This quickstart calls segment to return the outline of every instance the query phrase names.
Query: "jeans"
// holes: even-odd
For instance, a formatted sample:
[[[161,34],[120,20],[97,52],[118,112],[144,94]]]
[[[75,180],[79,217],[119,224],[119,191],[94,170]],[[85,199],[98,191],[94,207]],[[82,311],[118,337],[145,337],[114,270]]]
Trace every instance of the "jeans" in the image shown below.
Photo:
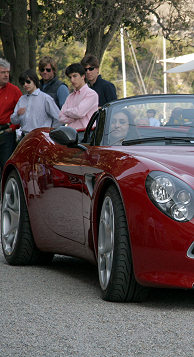
[[[0,135],[0,181],[1,179],[1,174],[4,166],[6,162],[16,148],[16,135],[15,131],[13,132],[5,132],[1,134]]]

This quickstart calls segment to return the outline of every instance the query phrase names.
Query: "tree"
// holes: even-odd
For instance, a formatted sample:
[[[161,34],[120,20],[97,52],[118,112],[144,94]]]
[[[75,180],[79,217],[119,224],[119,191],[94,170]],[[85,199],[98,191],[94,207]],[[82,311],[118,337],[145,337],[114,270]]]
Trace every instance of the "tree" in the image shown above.
[[[37,40],[40,47],[44,47],[47,42],[61,37],[65,44],[73,39],[86,42],[86,53],[92,53],[97,56],[100,62],[107,47],[114,35],[121,25],[126,27],[134,39],[139,40],[162,31],[165,37],[175,44],[178,43],[180,48],[181,42],[181,31],[187,35],[188,41],[192,35],[193,25],[191,21],[193,17],[192,2],[190,0],[118,0],[117,2],[112,0],[44,0],[1,0],[0,19],[0,36],[3,45],[4,55],[11,64],[14,82],[17,82],[18,75],[26,68],[35,68],[36,60],[36,52]],[[184,43],[186,43],[186,37],[184,34]]]
[[[0,36],[2,41],[4,53],[5,58],[10,62],[11,66],[11,71],[13,82],[17,84],[19,75],[24,69],[31,68],[35,69],[36,63],[36,46],[38,25],[39,17],[39,13],[40,13],[38,4],[36,0],[1,0],[0,21]]]
[[[118,1],[110,0],[87,0],[71,0],[71,2],[64,0],[53,1],[47,0],[41,0],[45,7],[44,21],[47,25],[47,33],[45,34],[44,41],[54,34],[56,38],[59,34],[63,36],[64,41],[68,41],[72,37],[80,41],[86,40],[86,53],[92,53],[96,55],[101,62],[104,52],[114,35],[121,25],[126,26],[134,38],[139,40],[162,31],[165,37],[171,41],[174,45],[177,44],[181,47],[181,32],[187,31],[188,42],[192,37],[192,26],[191,21],[193,13],[191,0],[122,0]],[[191,28],[189,31],[189,25]],[[186,40],[184,35],[184,41]]]

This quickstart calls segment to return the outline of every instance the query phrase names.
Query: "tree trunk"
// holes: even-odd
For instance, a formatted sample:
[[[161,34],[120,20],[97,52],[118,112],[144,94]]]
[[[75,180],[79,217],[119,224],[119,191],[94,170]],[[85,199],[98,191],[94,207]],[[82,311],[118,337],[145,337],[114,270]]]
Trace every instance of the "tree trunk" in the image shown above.
[[[93,23],[92,27],[88,29],[86,39],[87,39],[86,54],[88,54],[89,53],[95,55],[98,59],[100,63],[101,61],[104,53],[108,45],[112,39],[115,33],[118,29],[121,22],[121,19],[123,15],[124,10],[125,9],[121,7],[119,10],[112,10],[112,14],[111,12],[112,17],[110,21],[107,21],[107,19],[102,20],[97,23],[98,22],[93,21]],[[99,19],[103,19],[103,14],[99,15]],[[97,15],[93,12],[94,20]],[[94,24],[96,23],[96,27]],[[102,10],[103,12],[103,7]]]
[[[31,17],[29,33],[29,67],[35,70],[36,70],[36,48],[37,34],[39,18],[39,10],[37,2],[37,0],[30,0],[30,17]]]
[[[101,62],[105,49],[103,45],[103,39],[104,33],[98,28],[94,28],[87,32],[87,39],[86,44],[87,42],[86,50],[86,54],[90,54],[94,55],[98,58],[99,62]]]
[[[16,0],[14,1],[13,2],[13,6],[11,7],[12,15],[12,28],[13,36],[15,51],[15,58],[16,62],[14,68],[14,80],[17,82],[19,76],[22,71],[26,70],[29,66],[29,53],[28,34],[27,13],[27,0]]]
[[[12,28],[11,23],[11,14],[9,10],[9,7],[6,0],[1,0],[1,10],[2,12],[0,26],[0,34],[2,42],[4,52],[4,56],[10,63],[12,72],[16,71],[15,70],[15,54],[13,36]]]
[[[10,62],[11,66],[11,80],[13,83],[18,85],[18,78],[21,72],[29,68],[36,69],[36,46],[37,32],[39,16],[39,10],[37,0],[30,0],[30,2],[27,0],[13,0],[10,3],[6,0],[1,0],[1,7],[0,36],[2,40],[3,47],[4,53],[5,58]]]

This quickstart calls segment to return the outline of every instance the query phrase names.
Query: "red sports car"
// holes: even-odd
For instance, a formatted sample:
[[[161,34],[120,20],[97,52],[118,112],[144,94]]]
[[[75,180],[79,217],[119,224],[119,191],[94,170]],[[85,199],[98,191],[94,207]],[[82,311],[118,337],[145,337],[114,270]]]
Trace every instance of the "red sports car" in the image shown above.
[[[194,288],[194,95],[146,95],[117,100],[106,105],[93,115],[84,133],[67,126],[61,126],[56,129],[43,128],[34,130],[23,138],[4,168],[2,181],[1,236],[4,255],[8,263],[13,265],[51,262],[54,254],[68,255],[83,258],[98,266],[99,278],[103,299],[111,301],[138,301],[144,299],[148,287],[174,287],[190,289]]]

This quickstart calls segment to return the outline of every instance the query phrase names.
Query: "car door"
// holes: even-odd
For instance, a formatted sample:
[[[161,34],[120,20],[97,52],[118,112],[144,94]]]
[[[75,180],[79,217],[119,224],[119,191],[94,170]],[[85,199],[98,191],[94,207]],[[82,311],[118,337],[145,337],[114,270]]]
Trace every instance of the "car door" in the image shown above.
[[[47,133],[47,139],[42,141],[42,142],[37,149],[34,167],[34,180],[36,181],[39,188],[39,196],[37,200],[37,208],[41,217],[43,224],[45,224],[53,231],[62,237],[67,238],[80,243],[84,243],[85,240],[84,235],[83,214],[82,203],[83,179],[81,165],[83,155],[83,151],[77,148],[69,148],[65,146],[54,144]]]

